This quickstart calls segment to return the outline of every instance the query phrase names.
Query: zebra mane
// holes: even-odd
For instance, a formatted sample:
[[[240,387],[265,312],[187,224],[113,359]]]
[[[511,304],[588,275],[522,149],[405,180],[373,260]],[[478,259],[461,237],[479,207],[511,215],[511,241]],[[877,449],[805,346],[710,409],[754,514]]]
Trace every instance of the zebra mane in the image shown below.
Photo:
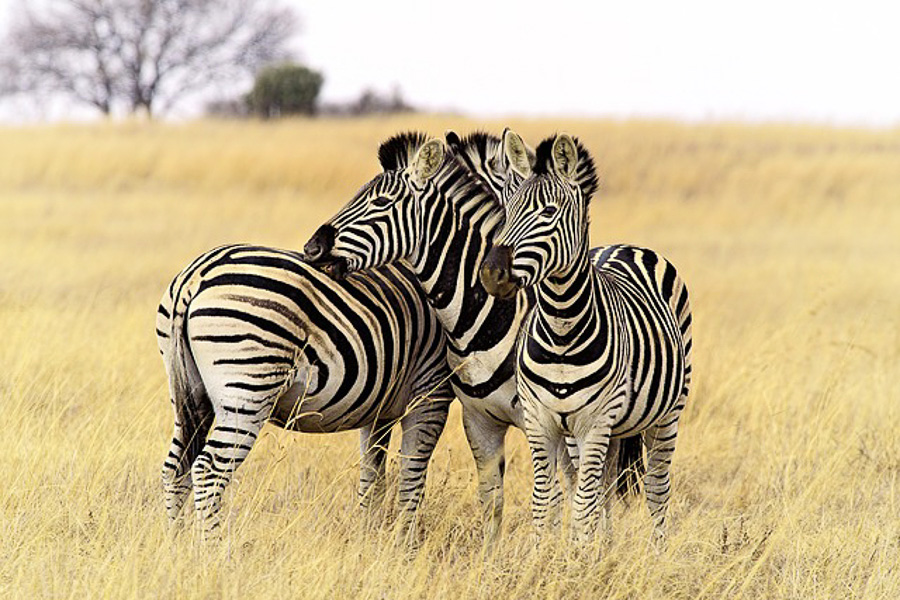
[[[446,155],[435,181],[450,181],[450,191],[454,194],[461,193],[469,197],[474,196],[485,197],[499,206],[499,200],[494,193],[478,174],[478,170],[474,165],[482,164],[478,162],[495,154],[500,142],[499,138],[480,131],[466,136],[461,140],[454,133],[448,140],[449,151]],[[417,151],[431,137],[421,132],[410,131],[393,136],[382,143],[378,152],[379,161],[385,171],[403,169],[409,166]],[[453,173],[466,172],[467,177],[456,177]]]
[[[578,159],[575,181],[581,189],[585,204],[589,203],[592,196],[599,187],[599,179],[593,159],[588,151],[577,138],[573,138],[577,147]],[[553,168],[551,153],[553,144],[558,136],[554,135],[540,142],[536,150],[536,163],[533,169],[534,175],[542,175],[551,173]]]
[[[496,154],[500,145],[500,138],[480,130],[478,130],[462,138],[456,146],[460,153],[465,153],[469,156],[475,156],[483,160],[490,158]]]
[[[409,165],[417,150],[421,146],[429,139],[427,134],[421,132],[409,131],[391,137],[382,143],[379,148],[378,155],[378,159],[384,171],[404,169]]]
[[[487,182],[482,179],[485,175],[483,171],[489,161],[497,157],[501,142],[500,137],[479,130],[466,135],[461,139],[452,131],[447,136],[447,142],[451,152],[461,166],[474,176],[474,181],[493,201],[499,205],[500,201]]]
[[[460,139],[455,132],[448,132],[446,140],[451,152],[463,160],[466,167],[472,172],[479,173],[489,160],[496,156],[499,151],[500,141],[498,137],[483,131],[478,130]]]
[[[480,129],[465,136],[460,140],[453,141],[448,139],[451,155],[456,158],[456,162],[470,174],[473,185],[478,188],[488,201],[502,210],[502,204],[497,192],[489,181],[490,176],[484,171],[495,168],[492,162],[499,157],[501,140],[498,136],[490,134]]]

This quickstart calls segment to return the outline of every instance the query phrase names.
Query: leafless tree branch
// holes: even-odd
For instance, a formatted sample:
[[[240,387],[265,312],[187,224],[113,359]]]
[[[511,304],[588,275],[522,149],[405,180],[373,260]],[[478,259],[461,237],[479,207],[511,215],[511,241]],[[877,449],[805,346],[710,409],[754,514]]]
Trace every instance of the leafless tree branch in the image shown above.
[[[287,44],[298,29],[298,20],[290,9],[278,5],[275,0],[45,0],[37,3],[20,0],[20,9],[5,37],[4,49],[0,55],[0,95],[16,93],[36,94],[45,92],[64,93],[107,114],[117,105],[132,112],[143,111],[152,114],[169,109],[189,95],[210,86],[253,73],[267,63],[288,58]]]

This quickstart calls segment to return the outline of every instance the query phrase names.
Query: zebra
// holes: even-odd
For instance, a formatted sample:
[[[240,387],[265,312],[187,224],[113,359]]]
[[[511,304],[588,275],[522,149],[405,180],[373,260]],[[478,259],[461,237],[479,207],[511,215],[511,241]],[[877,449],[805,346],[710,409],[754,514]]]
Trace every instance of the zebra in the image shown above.
[[[298,252],[238,243],[219,247],[200,255],[171,281],[157,309],[156,336],[166,370],[175,417],[173,439],[161,471],[169,524],[179,525],[181,511],[191,490],[204,539],[219,538],[221,496],[234,472],[247,456],[266,421],[290,431],[322,433],[361,429],[361,465],[358,498],[363,508],[370,508],[382,499],[386,453],[392,425],[399,420],[402,428],[399,536],[415,534],[415,513],[423,494],[427,464],[445,424],[452,397],[443,332],[413,275],[400,264],[335,281],[319,268],[309,265]]]
[[[481,131],[473,132],[463,141],[455,131],[449,130],[445,133],[446,142],[457,158],[491,190],[497,200],[501,202],[515,191],[524,179],[510,166],[502,140],[509,128],[505,128],[500,138]],[[620,498],[627,498],[628,494],[636,491],[643,469],[642,444],[639,436],[634,436],[621,443],[617,439],[611,442],[608,455],[610,464],[616,465],[616,469],[609,469],[604,472],[604,489],[615,489]],[[565,479],[569,482],[569,489],[574,489],[577,472],[578,449],[574,439],[566,436],[565,442],[567,455],[558,464],[564,468]],[[534,161],[535,151],[524,143],[514,151],[521,153],[530,161]],[[527,297],[528,301],[533,304],[534,297]],[[623,453],[618,453],[621,444]],[[603,251],[602,247],[594,251]],[[610,507],[604,506],[605,512]]]
[[[525,294],[508,300],[490,297],[478,280],[478,269],[505,217],[497,197],[477,171],[504,169],[496,160],[499,140],[477,133],[462,141],[452,132],[450,152],[442,141],[411,131],[386,140],[378,150],[382,170],[353,197],[345,207],[317,230],[303,249],[308,260],[342,264],[338,272],[354,272],[398,261],[406,262],[419,280],[448,337],[447,353],[453,388],[462,405],[464,430],[476,464],[486,541],[493,545],[502,521],[505,434],[510,426],[524,428],[523,414],[516,393],[514,362],[516,337],[521,323],[533,304]],[[509,185],[502,176],[496,176],[495,185]],[[633,457],[633,452],[622,451],[623,456]],[[634,445],[640,453],[640,439]]]
[[[533,517],[539,533],[556,519],[560,497],[555,458],[559,439],[565,434],[576,438],[580,454],[577,490],[572,499],[573,527],[576,539],[589,540],[594,535],[604,494],[599,482],[611,438],[643,433],[648,450],[648,466],[644,478],[644,489],[657,540],[664,539],[666,511],[670,493],[670,467],[680,416],[689,392],[691,378],[692,318],[686,285],[671,262],[652,250],[618,244],[595,253],[588,250],[588,204],[599,183],[592,157],[577,140],[563,133],[541,141],[533,161],[520,150],[525,144],[513,131],[503,135],[508,161],[525,181],[504,201],[507,219],[482,267],[480,277],[488,292],[501,297],[515,297],[520,289],[533,289],[537,297],[535,309],[527,317],[517,348],[517,390],[523,406],[526,432],[534,466]]]

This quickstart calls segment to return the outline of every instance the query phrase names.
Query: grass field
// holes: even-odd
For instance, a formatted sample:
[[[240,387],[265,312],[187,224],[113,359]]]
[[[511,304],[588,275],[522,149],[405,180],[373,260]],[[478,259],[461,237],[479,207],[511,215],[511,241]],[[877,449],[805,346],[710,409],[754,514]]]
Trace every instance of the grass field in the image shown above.
[[[681,269],[691,290],[694,310],[695,384],[682,424],[674,466],[669,543],[661,552],[650,546],[650,520],[641,501],[616,507],[614,536],[598,563],[551,542],[535,549],[530,522],[530,462],[522,433],[509,433],[506,520],[500,549],[489,557],[481,551],[474,469],[455,408],[433,461],[422,515],[424,538],[419,552],[407,556],[391,548],[390,514],[382,526],[365,527],[354,505],[358,443],[354,433],[324,436],[289,434],[268,426],[225,497],[226,531],[221,547],[203,547],[190,529],[174,540],[167,537],[158,472],[170,438],[172,417],[153,331],[156,304],[171,277],[200,252],[220,243],[245,241],[298,249],[314,229],[377,171],[376,144],[397,131],[417,127],[439,136],[446,128],[499,130],[507,123],[415,116],[389,120],[63,126],[0,130],[0,482],[0,597],[35,598],[557,598],[899,598],[900,588],[900,130],[876,132],[796,126],[682,125],[662,122],[524,121],[508,123],[532,143],[557,130],[579,135],[596,157],[604,180],[593,206],[592,241],[596,245],[625,241],[660,249]]]

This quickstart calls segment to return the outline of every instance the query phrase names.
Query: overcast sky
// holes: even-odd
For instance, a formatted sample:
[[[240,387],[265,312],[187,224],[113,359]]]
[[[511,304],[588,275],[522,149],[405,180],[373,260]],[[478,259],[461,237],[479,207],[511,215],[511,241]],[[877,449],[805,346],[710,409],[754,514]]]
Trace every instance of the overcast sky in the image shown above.
[[[453,0],[442,2],[414,0],[343,1],[337,0],[281,0],[296,7],[304,25],[296,44],[304,61],[325,74],[324,100],[348,100],[368,86],[387,93],[398,85],[408,101],[419,107],[457,111],[480,116],[529,115],[574,115],[628,117],[670,117],[694,120],[712,119],[793,120],[872,125],[900,125],[900,2],[892,0],[817,1],[765,0],[734,2],[723,0],[618,0],[614,2]],[[5,14],[11,0],[0,0]]]

